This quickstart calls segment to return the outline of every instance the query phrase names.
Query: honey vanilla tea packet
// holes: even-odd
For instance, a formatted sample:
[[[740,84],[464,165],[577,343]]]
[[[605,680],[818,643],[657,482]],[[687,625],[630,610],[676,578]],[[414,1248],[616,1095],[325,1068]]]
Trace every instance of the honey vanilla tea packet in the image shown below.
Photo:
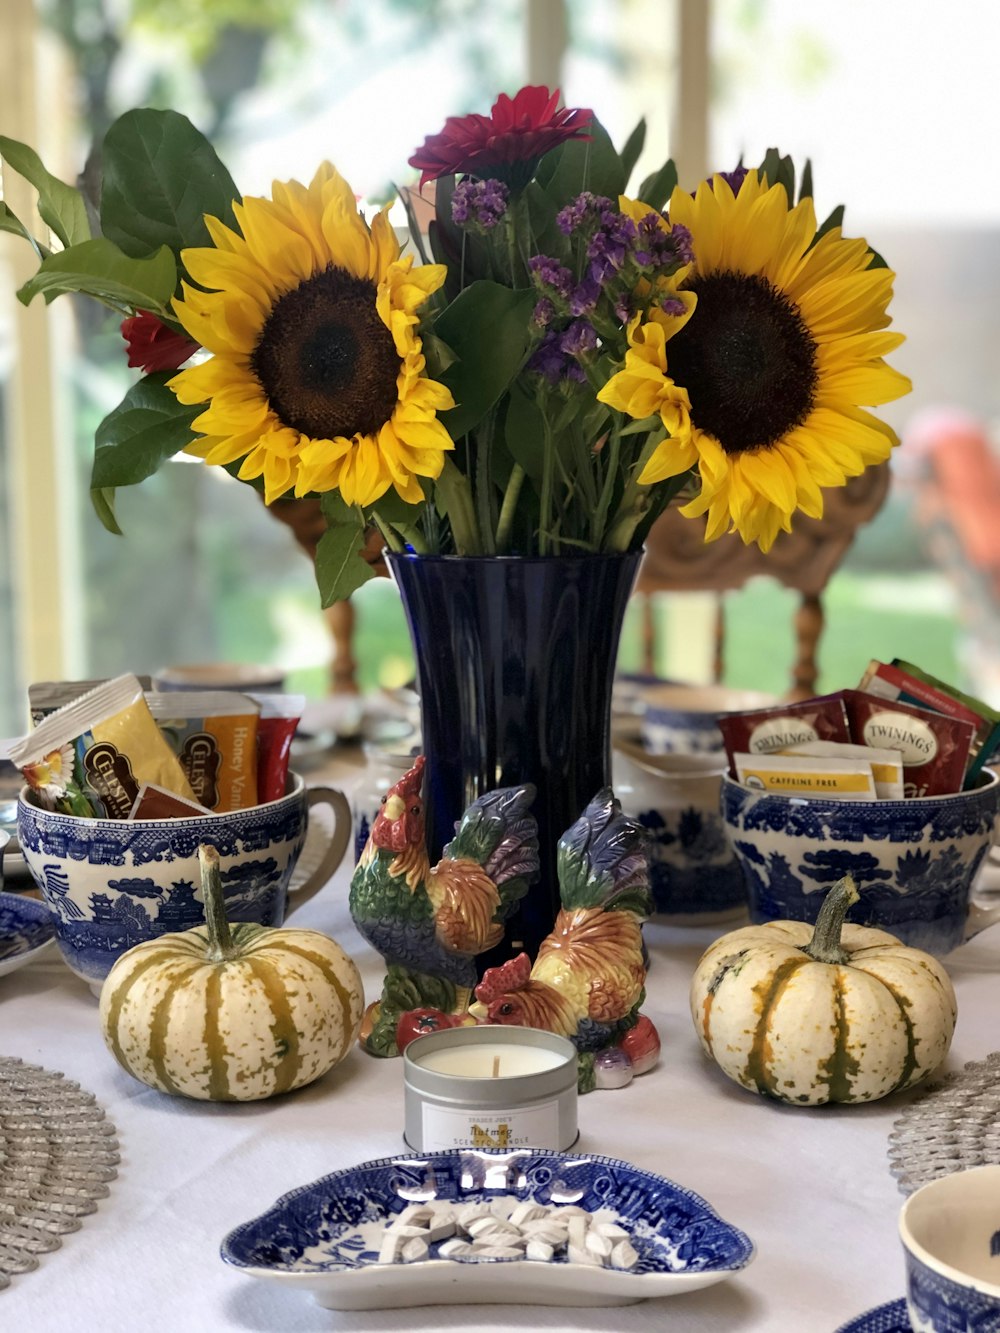
[[[30,734],[8,746],[7,756],[21,771],[43,807],[79,816],[127,819],[143,783],[152,783],[193,802],[195,796],[178,760],[161,733],[146,702],[139,679],[129,674],[107,681],[45,717]]]
[[[260,704],[245,694],[228,691],[172,691],[145,695],[148,705],[157,724],[170,747],[177,756],[197,800],[209,810],[223,814],[258,804],[257,746]]]

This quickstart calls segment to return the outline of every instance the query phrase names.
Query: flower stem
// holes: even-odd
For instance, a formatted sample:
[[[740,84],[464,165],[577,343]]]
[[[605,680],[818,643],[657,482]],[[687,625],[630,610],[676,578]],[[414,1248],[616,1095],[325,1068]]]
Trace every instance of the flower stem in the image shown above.
[[[518,501],[525,475],[524,469],[520,465],[515,463],[506,487],[496,532],[496,551],[501,554],[506,553],[509,547],[510,535]]]
[[[542,471],[540,493],[540,513],[538,547],[539,555],[544,556],[550,554],[549,546],[550,540],[554,461],[554,447],[549,416],[542,410],[544,433]]]
[[[445,512],[449,520],[457,553],[461,555],[482,555],[482,549],[469,482],[450,459],[446,457],[436,485]]]
[[[371,516],[390,550],[401,553],[404,549],[404,545],[389,523],[380,518],[377,512],[373,510]]]
[[[649,485],[639,485],[638,479],[649,459],[662,440],[653,435],[648,437],[633,468],[619,505],[611,519],[602,548],[607,551],[628,551],[636,529],[648,511],[652,502]]]

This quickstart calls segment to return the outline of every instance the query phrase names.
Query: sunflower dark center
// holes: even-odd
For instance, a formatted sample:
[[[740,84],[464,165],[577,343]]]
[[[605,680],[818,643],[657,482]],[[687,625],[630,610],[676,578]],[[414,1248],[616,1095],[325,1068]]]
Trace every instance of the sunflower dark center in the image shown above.
[[[391,334],[376,312],[376,285],[332,265],[278,299],[267,318],[250,362],[280,421],[313,438],[330,438],[375,433],[391,416],[397,400],[397,377],[401,363]]]
[[[716,437],[729,456],[769,447],[804,420],[812,406],[818,378],[815,343],[796,306],[762,276],[722,271],[694,278],[688,285],[699,297],[693,317],[667,344],[668,371],[673,380],[688,389],[694,424]]]

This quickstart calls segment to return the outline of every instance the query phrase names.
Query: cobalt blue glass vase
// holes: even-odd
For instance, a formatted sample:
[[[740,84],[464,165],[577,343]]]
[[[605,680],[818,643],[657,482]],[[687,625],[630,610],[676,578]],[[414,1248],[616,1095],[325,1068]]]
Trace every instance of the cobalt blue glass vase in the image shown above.
[[[530,781],[538,788],[533,809],[539,824],[541,877],[507,923],[505,941],[478,960],[481,971],[525,950],[534,957],[560,909],[555,857],[558,839],[577,819],[591,798],[611,780],[610,731],[612,685],[623,618],[642,552],[551,557],[433,556],[386,552],[386,559],[402,597],[416,660],[426,769],[427,840],[432,865],[453,835],[455,824],[468,804],[488,789]]]

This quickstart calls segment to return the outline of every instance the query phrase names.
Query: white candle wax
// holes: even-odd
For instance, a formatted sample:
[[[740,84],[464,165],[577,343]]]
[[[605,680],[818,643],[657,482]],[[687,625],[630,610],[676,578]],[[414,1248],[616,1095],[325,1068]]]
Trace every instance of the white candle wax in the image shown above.
[[[565,1063],[565,1058],[557,1052],[543,1047],[498,1042],[487,1044],[480,1043],[454,1046],[450,1049],[438,1048],[421,1055],[418,1062],[421,1068],[433,1072],[472,1078],[510,1077],[540,1073],[553,1069]]]

